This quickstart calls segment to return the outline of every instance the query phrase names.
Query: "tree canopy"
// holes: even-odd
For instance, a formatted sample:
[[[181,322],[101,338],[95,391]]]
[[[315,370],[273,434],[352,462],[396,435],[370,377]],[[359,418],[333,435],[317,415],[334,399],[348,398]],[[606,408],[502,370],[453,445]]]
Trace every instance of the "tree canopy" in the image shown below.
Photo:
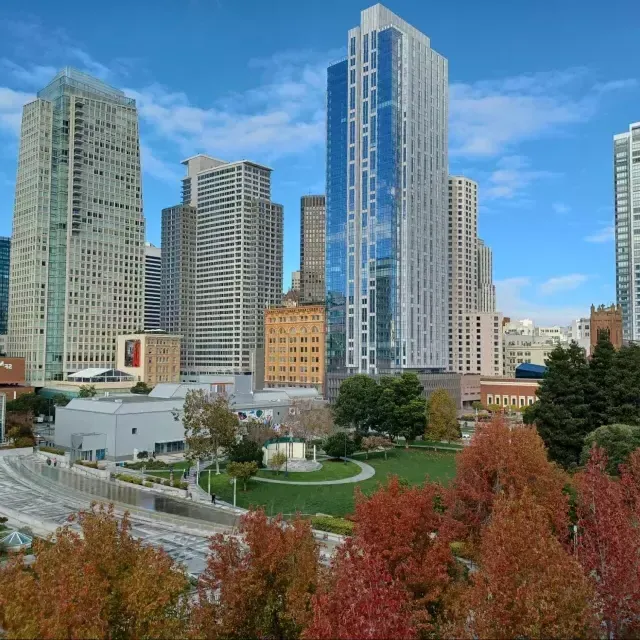
[[[584,465],[588,462],[592,447],[596,446],[602,448],[607,456],[607,472],[613,475],[617,475],[619,466],[627,461],[631,453],[640,447],[640,426],[619,424],[605,424],[587,435],[585,439],[580,462]]]
[[[353,439],[345,432],[340,431],[328,437],[323,445],[323,449],[327,455],[332,458],[341,458],[351,456],[356,450],[356,445]]]
[[[438,441],[446,440],[447,442],[461,438],[461,432],[457,417],[457,409],[454,401],[450,394],[444,389],[436,389],[430,397],[427,406],[427,425],[425,436],[428,439]]]

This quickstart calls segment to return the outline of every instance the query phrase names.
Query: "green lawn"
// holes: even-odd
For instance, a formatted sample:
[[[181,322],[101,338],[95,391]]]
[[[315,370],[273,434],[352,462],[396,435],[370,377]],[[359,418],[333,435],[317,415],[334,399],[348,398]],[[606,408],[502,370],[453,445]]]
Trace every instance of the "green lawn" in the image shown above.
[[[258,472],[258,476],[266,478],[299,482],[310,482],[342,479],[351,477],[357,475],[361,471],[359,466],[351,462],[344,463],[342,460],[322,460],[323,467],[319,471],[311,472],[297,472],[289,473],[287,478],[285,478],[284,472],[279,473],[266,469],[262,469]]]
[[[426,451],[418,449],[397,449],[389,452],[387,461],[382,453],[370,454],[368,463],[376,469],[376,475],[368,481],[352,484],[317,486],[285,485],[250,481],[247,492],[243,492],[239,482],[237,490],[237,505],[246,508],[253,506],[264,506],[268,514],[291,514],[297,511],[307,514],[324,513],[342,516],[352,512],[354,507],[354,487],[360,487],[363,492],[370,493],[391,474],[395,474],[413,484],[421,484],[427,475],[430,479],[448,483],[455,474],[455,453]],[[233,488],[229,477],[224,473],[218,476],[211,473],[211,486],[216,495],[225,501],[232,502]],[[201,487],[206,491],[208,487],[208,474],[203,473],[200,480]]]

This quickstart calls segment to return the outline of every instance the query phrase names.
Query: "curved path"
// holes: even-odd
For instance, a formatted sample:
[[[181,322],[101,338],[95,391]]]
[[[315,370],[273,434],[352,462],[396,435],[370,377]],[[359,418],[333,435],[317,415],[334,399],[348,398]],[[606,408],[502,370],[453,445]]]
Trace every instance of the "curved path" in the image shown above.
[[[291,485],[317,486],[332,485],[355,483],[369,479],[375,475],[375,469],[366,463],[351,458],[347,458],[347,460],[359,466],[361,470],[359,474],[346,478],[333,480],[317,481],[292,481],[278,480],[254,476],[252,480],[269,483]]]

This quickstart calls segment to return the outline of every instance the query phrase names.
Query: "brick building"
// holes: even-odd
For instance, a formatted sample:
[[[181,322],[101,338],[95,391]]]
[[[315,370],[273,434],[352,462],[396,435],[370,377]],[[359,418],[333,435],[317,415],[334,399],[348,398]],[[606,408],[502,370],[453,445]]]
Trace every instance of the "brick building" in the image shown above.
[[[597,342],[598,336],[603,332],[607,333],[610,340],[615,349],[619,349],[623,343],[623,328],[622,307],[619,305],[612,305],[606,308],[603,304],[596,307],[592,304],[590,319],[590,336],[591,354]]]
[[[481,379],[480,388],[481,402],[486,407],[490,405],[497,405],[503,407],[524,407],[534,404],[537,400],[536,394],[540,381],[538,379],[504,378],[487,377]]]

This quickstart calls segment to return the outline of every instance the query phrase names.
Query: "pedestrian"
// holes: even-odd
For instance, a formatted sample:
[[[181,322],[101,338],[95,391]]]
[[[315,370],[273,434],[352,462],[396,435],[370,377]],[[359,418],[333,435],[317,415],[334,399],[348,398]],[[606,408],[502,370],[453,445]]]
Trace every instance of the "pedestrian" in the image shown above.
[[[211,494],[212,505],[213,504],[215,507],[216,503],[216,498],[215,494]]]

